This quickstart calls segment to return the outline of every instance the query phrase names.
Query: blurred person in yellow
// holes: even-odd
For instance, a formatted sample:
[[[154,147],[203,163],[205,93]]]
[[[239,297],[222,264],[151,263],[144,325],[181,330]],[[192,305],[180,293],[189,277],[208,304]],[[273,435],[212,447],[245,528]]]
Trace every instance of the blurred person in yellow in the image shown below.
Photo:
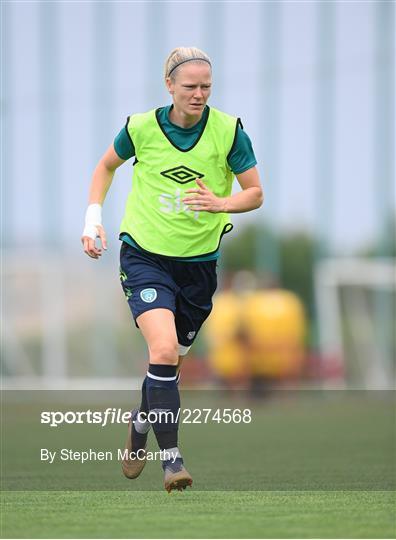
[[[206,335],[209,347],[208,360],[213,373],[228,386],[239,385],[256,389],[276,381],[299,376],[304,365],[306,321],[303,305],[298,296],[289,291],[280,289],[254,290],[255,285],[250,279],[250,286],[246,288],[247,273],[234,282],[234,286],[218,293],[214,300],[214,309],[206,327]],[[241,288],[241,279],[245,282]]]
[[[205,327],[205,334],[208,344],[208,363],[215,377],[230,389],[248,386],[250,379],[250,362],[248,352],[248,345],[243,325],[243,297],[257,287],[257,281],[254,275],[248,271],[241,271],[224,277],[224,288],[215,295],[212,314]]]
[[[162,462],[166,490],[181,489],[192,484],[192,478],[185,468],[178,444],[178,413],[180,406],[178,384],[180,360],[188,351],[212,308],[212,297],[217,286],[216,268],[221,237],[232,229],[229,214],[252,211],[262,205],[263,196],[251,141],[244,131],[240,120],[207,105],[212,85],[212,62],[206,53],[194,47],[179,47],[171,52],[165,63],[164,83],[172,99],[171,105],[128,117],[126,124],[97,165],[92,180],[82,240],[85,253],[96,260],[106,248],[106,238],[101,216],[102,206],[116,170],[128,159],[135,157],[132,189],[128,197],[120,231],[121,248],[120,263],[121,283],[134,319],[148,346],[149,360],[147,375],[143,382],[141,407],[132,411],[126,446],[128,454],[121,464],[126,477],[137,478],[145,465],[145,451],[148,433],[152,425],[160,450],[168,453]],[[168,415],[149,421],[148,415],[157,411],[171,411]],[[241,188],[239,192],[231,194],[235,175]],[[96,238],[100,238],[101,248],[95,245]]]
[[[303,304],[296,294],[290,291],[279,289],[254,291],[243,299],[242,320],[243,330],[247,338],[249,349],[250,372],[253,388],[259,388],[261,383],[264,387],[276,381],[298,377],[302,373],[305,357],[305,347],[306,319]]]
[[[246,346],[242,334],[242,320],[243,320],[241,299],[235,291],[229,288],[216,294],[212,314],[205,327],[205,334],[208,344],[208,359],[209,365],[213,373],[222,383],[231,388],[246,383],[246,378],[250,379],[250,368],[248,361]]]

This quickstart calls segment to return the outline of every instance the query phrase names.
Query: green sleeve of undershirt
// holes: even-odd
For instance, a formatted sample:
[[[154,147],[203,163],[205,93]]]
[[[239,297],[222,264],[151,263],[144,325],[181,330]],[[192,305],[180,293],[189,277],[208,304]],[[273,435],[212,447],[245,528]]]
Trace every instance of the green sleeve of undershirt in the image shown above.
[[[135,148],[126,126],[119,132],[114,141],[114,149],[117,154],[121,159],[126,160],[130,159],[131,157],[135,156]]]
[[[255,166],[257,162],[250,138],[239,124],[235,143],[227,158],[229,166],[234,174],[240,174]]]

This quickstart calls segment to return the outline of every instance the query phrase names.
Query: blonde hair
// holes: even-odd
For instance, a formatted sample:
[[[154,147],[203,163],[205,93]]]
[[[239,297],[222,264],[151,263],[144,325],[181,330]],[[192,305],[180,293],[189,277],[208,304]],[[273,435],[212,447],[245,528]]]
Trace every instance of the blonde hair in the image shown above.
[[[180,47],[173,49],[167,58],[165,63],[164,74],[166,80],[169,76],[173,81],[179,65],[183,64],[186,62],[193,61],[199,63],[207,63],[211,68],[211,63],[210,59],[206,53],[199,49],[195,47]]]

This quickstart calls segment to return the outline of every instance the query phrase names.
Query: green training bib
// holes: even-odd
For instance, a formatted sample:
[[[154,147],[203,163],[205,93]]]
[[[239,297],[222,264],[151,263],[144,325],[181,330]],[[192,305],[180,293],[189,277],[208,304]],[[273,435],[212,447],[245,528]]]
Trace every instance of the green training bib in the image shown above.
[[[198,187],[194,179],[200,178],[216,196],[225,197],[230,195],[234,176],[227,163],[227,157],[234,143],[239,120],[210,107],[206,123],[194,145],[186,150],[180,149],[169,139],[159,123],[156,110],[131,116],[128,121],[127,128],[135,147],[136,154],[132,189],[128,196],[125,212],[119,232],[129,234],[141,248],[152,253],[173,257],[191,257],[212,253],[218,248],[222,235],[232,229],[228,213],[214,213],[194,211],[182,202],[183,197],[194,195],[185,193],[188,189]]]

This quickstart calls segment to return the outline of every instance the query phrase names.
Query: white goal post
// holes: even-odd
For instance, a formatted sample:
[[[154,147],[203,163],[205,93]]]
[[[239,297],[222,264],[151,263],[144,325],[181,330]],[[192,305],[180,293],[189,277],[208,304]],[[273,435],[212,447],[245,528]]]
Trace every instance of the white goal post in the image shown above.
[[[314,274],[315,291],[320,353],[323,362],[336,358],[343,363],[344,379],[338,382],[348,388],[365,389],[395,389],[395,332],[396,264],[395,259],[373,258],[332,258],[322,260],[316,264]]]

